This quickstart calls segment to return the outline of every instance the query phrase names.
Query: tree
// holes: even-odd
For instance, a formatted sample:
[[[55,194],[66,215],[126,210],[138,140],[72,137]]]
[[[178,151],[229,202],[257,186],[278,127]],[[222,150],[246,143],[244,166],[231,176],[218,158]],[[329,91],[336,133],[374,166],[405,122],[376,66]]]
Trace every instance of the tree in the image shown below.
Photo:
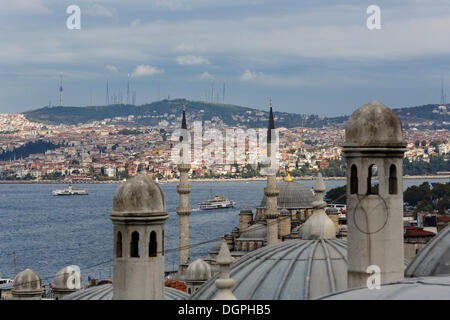
[[[433,208],[430,202],[426,200],[423,200],[419,202],[416,209],[417,212],[429,212],[433,210]]]
[[[326,194],[327,201],[331,202],[335,202],[335,201],[343,203],[347,202],[346,201],[346,185],[343,186],[334,188],[328,191]]]

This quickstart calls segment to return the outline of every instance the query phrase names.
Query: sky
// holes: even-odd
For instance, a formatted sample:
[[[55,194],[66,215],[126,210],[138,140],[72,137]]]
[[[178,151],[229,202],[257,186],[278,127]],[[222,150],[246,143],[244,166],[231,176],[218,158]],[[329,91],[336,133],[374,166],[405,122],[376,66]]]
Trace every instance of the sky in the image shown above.
[[[450,86],[450,0],[361,0],[357,1],[326,0],[126,0],[0,0],[0,113],[17,113],[59,103],[59,78],[63,74],[64,106],[105,105],[107,80],[111,94],[121,92],[125,100],[128,74],[138,105],[166,98],[186,98],[192,100],[209,100],[214,85],[216,101],[267,110],[271,98],[276,111],[334,116],[351,114],[358,107],[374,99],[392,108],[414,106],[440,102],[441,78],[447,92]],[[78,5],[81,11],[80,30],[67,29],[66,21],[72,13],[65,12],[70,5]],[[366,11],[371,4],[380,7],[380,29],[368,29],[367,21],[373,14]],[[222,94],[225,83],[225,100]]]

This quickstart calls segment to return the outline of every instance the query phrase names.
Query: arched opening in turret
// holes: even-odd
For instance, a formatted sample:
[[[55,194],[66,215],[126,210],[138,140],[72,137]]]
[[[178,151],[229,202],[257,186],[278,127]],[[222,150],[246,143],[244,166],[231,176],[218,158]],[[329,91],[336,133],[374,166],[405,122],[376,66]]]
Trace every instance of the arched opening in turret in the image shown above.
[[[122,257],[122,235],[120,231],[117,233],[116,244],[116,257],[118,258]]]
[[[396,166],[393,163],[390,167],[389,172],[389,194],[396,194],[398,193],[397,186],[398,185],[397,172]]]
[[[371,164],[368,169],[367,186],[367,194],[378,194],[378,184],[374,181],[378,179],[378,172],[377,167],[375,164]]]
[[[357,168],[355,164],[353,164],[351,168],[350,185],[350,193],[353,194],[357,194],[358,192],[358,179]]]
[[[150,235],[149,248],[149,257],[156,257],[157,255],[157,245],[156,232],[154,231],[152,231]]]
[[[140,253],[139,238],[139,233],[136,231],[134,231],[131,236],[130,251],[130,256],[133,257],[140,257]]]

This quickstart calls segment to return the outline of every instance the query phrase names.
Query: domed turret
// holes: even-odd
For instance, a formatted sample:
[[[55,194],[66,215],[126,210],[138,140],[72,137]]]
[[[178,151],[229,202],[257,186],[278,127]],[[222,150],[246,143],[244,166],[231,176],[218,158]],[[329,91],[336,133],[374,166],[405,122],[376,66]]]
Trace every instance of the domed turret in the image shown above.
[[[110,215],[120,215],[125,216],[132,215],[132,216],[160,214],[165,212],[165,202],[164,195],[159,185],[144,174],[141,174],[128,180],[119,187],[114,196],[113,203],[113,211]]]
[[[376,101],[372,101],[361,107],[354,112],[346,123],[345,140],[344,146],[403,146],[402,125],[400,120],[394,111],[382,104]]]
[[[53,291],[56,299],[60,299],[67,295],[76,291],[82,289],[82,280],[79,266],[71,265],[64,268],[57,272],[54,279]]]
[[[186,271],[186,282],[189,295],[195,293],[202,284],[211,278],[212,274],[210,265],[201,259],[197,259],[189,265]]]
[[[24,300],[40,300],[45,288],[42,287],[41,279],[39,275],[30,269],[27,269],[17,274],[14,280],[14,286],[13,284],[12,294],[15,299]]]

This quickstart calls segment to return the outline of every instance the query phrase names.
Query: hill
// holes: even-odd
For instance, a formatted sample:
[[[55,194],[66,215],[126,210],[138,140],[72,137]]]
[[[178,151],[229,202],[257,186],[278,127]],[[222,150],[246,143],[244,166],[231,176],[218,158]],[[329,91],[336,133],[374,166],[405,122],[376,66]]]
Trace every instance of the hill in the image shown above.
[[[108,119],[117,122],[129,123],[134,125],[153,126],[159,125],[165,120],[169,124],[181,115],[182,106],[184,102],[188,110],[189,121],[201,120],[206,121],[221,121],[225,124],[231,126],[258,127],[267,127],[268,112],[246,107],[228,104],[209,103],[202,101],[190,101],[183,99],[163,100],[139,106],[122,104],[118,105],[80,107],[46,107],[26,112],[24,114],[28,120],[49,124],[77,124]],[[450,114],[436,113],[438,105],[430,104],[423,106],[394,109],[401,119],[405,127],[412,125],[418,127],[449,128]],[[311,128],[334,127],[343,127],[349,116],[344,116],[328,118],[324,116],[300,114],[274,111],[274,116],[278,127],[298,127],[302,126]]]

